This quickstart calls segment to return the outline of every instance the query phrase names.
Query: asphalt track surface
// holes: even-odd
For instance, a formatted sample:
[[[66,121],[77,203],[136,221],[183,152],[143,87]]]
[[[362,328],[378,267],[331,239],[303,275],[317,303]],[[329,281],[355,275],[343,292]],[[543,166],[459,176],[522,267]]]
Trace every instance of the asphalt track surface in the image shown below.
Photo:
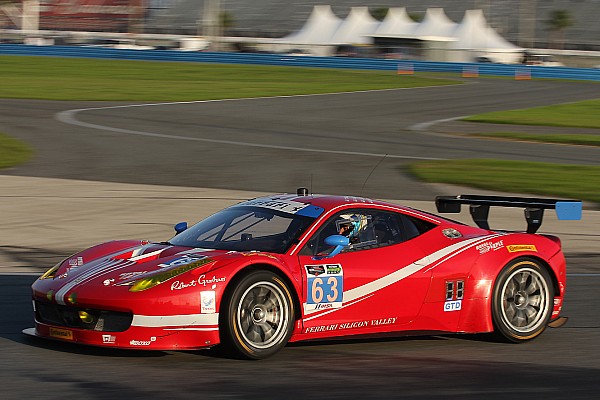
[[[414,159],[484,157],[598,165],[600,151],[592,148],[478,140],[433,135],[411,131],[415,125],[487,111],[560,103],[600,97],[600,86],[594,84],[539,81],[479,80],[451,87],[331,95],[103,109],[107,104],[0,100],[1,130],[32,143],[38,155],[31,163],[5,172],[13,175],[203,187],[243,189],[281,192],[312,184],[316,192],[359,194],[372,168],[383,159],[367,183],[362,194],[374,197],[430,200],[436,191],[430,186],[417,184],[402,172],[403,167]],[[106,350],[38,340],[24,336],[19,331],[32,325],[29,287],[35,276],[11,274],[0,276],[0,382],[2,399],[125,398],[284,398],[293,399],[320,398],[361,399],[401,398],[446,399],[566,398],[596,398],[600,385],[600,306],[598,254],[570,255],[567,296],[563,313],[571,318],[561,329],[549,329],[537,340],[519,345],[497,343],[484,336],[430,336],[415,338],[358,339],[348,342],[322,342],[290,345],[271,359],[254,362],[227,359],[212,351],[162,352]],[[68,110],[98,108],[102,109],[74,112]]]
[[[269,192],[289,192],[300,186],[312,187],[314,193],[362,194],[369,197],[414,200],[431,200],[436,193],[407,176],[404,170],[407,163],[422,159],[487,158],[540,161],[570,164],[599,164],[600,148],[484,140],[432,135],[410,129],[424,123],[483,112],[568,102],[600,97],[600,85],[586,82],[516,81],[502,79],[482,79],[455,86],[312,96],[282,97],[247,100],[205,102],[109,107],[113,104],[0,100],[0,114],[4,131],[27,141],[35,147],[38,156],[33,162],[5,173],[21,175],[166,185],[250,190]],[[376,165],[376,171],[364,182]]]

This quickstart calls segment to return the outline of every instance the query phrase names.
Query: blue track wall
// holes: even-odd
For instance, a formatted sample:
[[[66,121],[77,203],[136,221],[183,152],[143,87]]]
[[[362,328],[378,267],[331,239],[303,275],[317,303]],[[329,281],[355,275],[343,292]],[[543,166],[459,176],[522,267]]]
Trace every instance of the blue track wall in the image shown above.
[[[382,59],[331,57],[291,56],[275,54],[231,53],[203,52],[192,52],[165,50],[128,50],[93,47],[63,46],[36,46],[5,44],[0,44],[0,55],[17,55],[117,59],[214,63],[233,64],[248,64],[332,68],[361,69],[426,72],[476,73],[483,76],[503,76],[527,78],[547,78],[600,81],[600,69],[488,64],[411,61],[402,61]]]

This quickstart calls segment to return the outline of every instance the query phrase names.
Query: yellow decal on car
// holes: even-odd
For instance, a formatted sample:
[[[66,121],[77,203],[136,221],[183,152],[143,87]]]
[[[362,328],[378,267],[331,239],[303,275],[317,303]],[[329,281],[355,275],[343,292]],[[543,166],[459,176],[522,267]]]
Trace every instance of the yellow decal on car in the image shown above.
[[[536,246],[534,245],[508,245],[507,248],[510,253],[528,251],[537,252]]]

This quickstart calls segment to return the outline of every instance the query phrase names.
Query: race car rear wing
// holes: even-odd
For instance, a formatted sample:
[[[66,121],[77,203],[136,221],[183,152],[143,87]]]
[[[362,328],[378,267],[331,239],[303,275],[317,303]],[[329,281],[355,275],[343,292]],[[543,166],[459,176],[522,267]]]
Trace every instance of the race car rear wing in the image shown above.
[[[527,223],[527,233],[535,233],[541,225],[545,209],[555,209],[558,220],[580,220],[582,213],[582,202],[577,200],[565,200],[521,197],[490,196],[474,195],[460,195],[458,196],[438,196],[435,200],[437,209],[439,213],[459,213],[461,210],[461,204],[470,204],[470,213],[475,223],[481,228],[486,229],[490,229],[488,221],[489,211],[490,206],[508,207],[525,208],[524,212]]]

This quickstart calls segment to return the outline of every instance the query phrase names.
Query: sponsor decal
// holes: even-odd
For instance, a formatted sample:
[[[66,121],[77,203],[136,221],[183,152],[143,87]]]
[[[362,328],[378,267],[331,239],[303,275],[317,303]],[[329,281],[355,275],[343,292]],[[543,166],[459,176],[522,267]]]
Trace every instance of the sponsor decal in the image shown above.
[[[164,268],[168,268],[181,266],[189,264],[198,261],[202,260],[207,258],[207,256],[195,256],[186,255],[179,257],[169,261],[170,262],[158,264],[158,267]]]
[[[504,247],[503,240],[500,240],[496,242],[488,241],[483,243],[476,246],[475,245],[476,250],[478,250],[480,254],[484,254],[489,252],[490,251],[496,251]]]
[[[556,306],[561,305],[562,301],[562,299],[560,298],[554,298],[554,305]]]
[[[73,340],[73,333],[71,330],[61,329],[50,327],[49,331],[49,335],[52,337],[61,339],[66,340]]]
[[[307,265],[306,268],[307,268],[307,272],[309,275],[316,276],[320,275],[325,273],[325,266],[321,265]]]
[[[84,261],[82,257],[75,257],[68,260],[68,264],[70,268],[75,268],[80,266],[84,264]]]
[[[312,333],[332,331],[337,331],[341,330],[362,328],[369,327],[390,325],[394,324],[397,318],[395,317],[388,318],[356,321],[337,324],[322,325],[318,326],[308,327],[304,330],[304,333]]]
[[[247,252],[242,252],[238,254],[241,254],[243,256],[261,256],[270,258],[276,260],[278,260],[279,259],[275,256],[271,254],[263,252],[257,251],[251,251]],[[232,253],[236,253],[238,252],[234,252]],[[231,253],[230,251],[228,254]]]
[[[512,253],[516,252],[520,252],[527,251],[537,252],[537,249],[535,245],[508,245],[507,248],[508,252]]]
[[[461,310],[461,308],[462,300],[457,300],[453,301],[446,301],[444,304],[444,311],[447,312],[453,311],[457,311]]]
[[[155,342],[157,337],[153,336],[149,340],[143,341],[145,340],[132,340],[128,343],[132,346],[150,346],[152,342]]]
[[[329,275],[334,275],[341,274],[342,270],[340,265],[326,265],[327,273]]]
[[[171,290],[177,290],[186,289],[186,288],[199,286],[206,287],[207,285],[214,284],[210,287],[215,288],[217,283],[222,283],[226,281],[226,277],[218,277],[214,276],[207,280],[204,274],[195,279],[188,282],[178,281],[172,282],[171,286]]]
[[[130,279],[139,275],[141,275],[146,273],[149,271],[137,271],[133,272],[121,273],[119,276],[119,280],[125,280]]]
[[[200,291],[201,305],[201,314],[212,313],[216,313],[216,296],[215,291]]]
[[[276,210],[292,214],[295,214],[309,205],[304,203],[292,201],[284,200],[278,200],[265,198],[247,201],[239,204],[236,206],[252,206],[259,207]]]
[[[320,310],[334,308],[339,308],[342,306],[343,294],[343,270],[341,264],[324,264],[322,265],[306,265],[307,277],[307,301],[304,306],[305,311]]]
[[[104,285],[107,286],[108,286],[115,282],[115,279],[111,279],[113,278],[109,279],[105,279],[103,282]]]
[[[105,344],[115,344],[116,340],[116,336],[115,336],[108,334],[103,334],[102,337],[102,342]]]

